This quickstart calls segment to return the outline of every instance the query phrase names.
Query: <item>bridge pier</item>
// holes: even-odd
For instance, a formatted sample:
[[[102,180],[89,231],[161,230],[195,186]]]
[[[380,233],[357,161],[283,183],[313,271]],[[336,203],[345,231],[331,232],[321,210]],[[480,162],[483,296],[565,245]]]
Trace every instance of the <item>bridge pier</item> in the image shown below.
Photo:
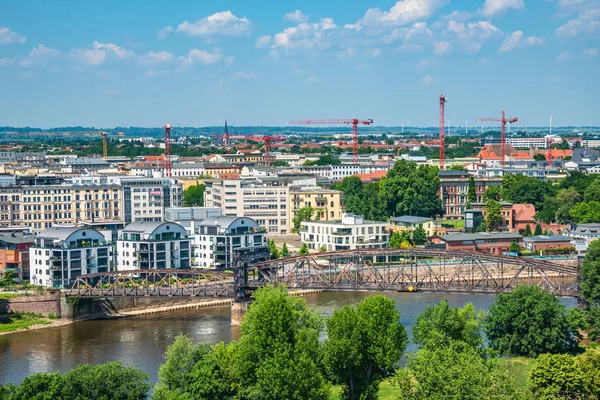
[[[231,326],[239,326],[243,320],[248,308],[250,301],[246,301],[244,302],[233,302],[231,308]]]

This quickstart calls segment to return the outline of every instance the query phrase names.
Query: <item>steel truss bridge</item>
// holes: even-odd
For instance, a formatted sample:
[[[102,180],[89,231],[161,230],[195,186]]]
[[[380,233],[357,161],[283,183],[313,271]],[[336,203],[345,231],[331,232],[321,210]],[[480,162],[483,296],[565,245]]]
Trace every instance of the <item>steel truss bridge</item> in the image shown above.
[[[239,259],[236,270],[225,270],[180,269],[121,271],[83,275],[78,277],[69,292],[72,296],[89,297],[156,296],[173,297],[224,297],[233,298],[237,301],[246,301],[256,288],[271,284],[282,284],[292,289],[400,291],[428,291],[456,293],[496,293],[509,292],[519,284],[533,284],[560,296],[579,297],[579,268],[536,259],[501,256],[474,252],[421,249],[363,249],[321,253],[286,258],[251,264]]]

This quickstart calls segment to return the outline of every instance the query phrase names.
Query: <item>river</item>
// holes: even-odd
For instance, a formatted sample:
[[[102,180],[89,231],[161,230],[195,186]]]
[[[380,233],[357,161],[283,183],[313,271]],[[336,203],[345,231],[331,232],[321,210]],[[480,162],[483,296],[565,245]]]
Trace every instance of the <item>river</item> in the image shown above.
[[[94,364],[123,359],[127,365],[137,365],[150,374],[152,383],[156,381],[158,368],[162,362],[165,349],[179,333],[188,334],[200,343],[230,342],[238,337],[240,328],[230,326],[230,309],[226,307],[179,311],[113,320],[83,321],[64,326],[0,336],[0,384],[11,382],[18,384],[28,375],[40,372],[66,371],[80,364]],[[393,299],[401,313],[401,321],[407,328],[410,337],[412,324],[418,315],[424,311],[428,305],[433,305],[446,297],[452,306],[462,306],[468,302],[473,303],[478,310],[487,310],[495,297],[488,295],[472,295],[428,293],[404,293],[388,292],[384,294]],[[371,293],[363,292],[326,292],[305,296],[307,303],[318,310],[325,316],[331,316],[334,310],[348,304],[352,306]],[[575,299],[565,299],[565,305],[575,306]],[[407,351],[412,351],[416,348],[410,342]]]

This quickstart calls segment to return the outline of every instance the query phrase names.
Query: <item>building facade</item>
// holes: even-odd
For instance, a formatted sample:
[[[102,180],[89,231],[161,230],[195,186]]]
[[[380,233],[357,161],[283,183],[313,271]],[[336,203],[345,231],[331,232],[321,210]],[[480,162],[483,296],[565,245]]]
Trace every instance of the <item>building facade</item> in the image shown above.
[[[130,224],[122,230],[117,245],[118,270],[137,270],[188,269],[191,265],[191,240],[186,230],[181,226],[172,222],[138,221]]]
[[[204,219],[199,225],[194,241],[195,266],[202,268],[220,268],[230,269],[236,267],[236,262],[246,262],[250,263],[269,260],[270,256],[266,234],[256,222],[250,218],[244,217],[236,217],[219,216]]]
[[[22,224],[21,209],[22,189],[19,187],[0,187],[0,226],[11,226]]]
[[[0,275],[9,270],[15,273],[18,280],[22,282],[25,281],[29,282],[30,275],[29,248],[35,243],[35,235],[21,232],[8,232],[4,233],[0,233]]]
[[[468,172],[448,170],[439,172],[440,186],[438,194],[442,201],[443,210],[447,219],[463,219],[466,206],[468,202],[468,190],[470,174]],[[483,194],[488,187],[502,185],[502,178],[490,178],[474,177],[476,201],[481,203]]]
[[[491,232],[489,233],[457,234],[437,235],[432,238],[432,243],[439,245],[444,245],[446,250],[467,251],[501,255],[509,250],[511,243],[515,242],[521,245],[522,241],[522,236],[518,234],[507,232]]]
[[[68,227],[53,227],[45,230],[38,235],[33,246],[29,248],[30,268],[30,282],[34,284],[59,288],[70,288],[78,276],[93,273],[108,272],[111,268],[110,262],[113,250],[113,244],[107,240],[102,234],[92,229]]]
[[[341,220],[335,221],[325,221],[303,222],[300,232],[302,242],[307,244],[309,249],[318,250],[324,247],[327,251],[350,250],[365,248],[383,248],[388,247],[389,241],[389,233],[387,229],[388,222],[382,221],[376,221],[364,220],[362,216],[358,216],[344,213]]]
[[[288,214],[289,221],[288,226],[290,232],[294,227],[294,219],[297,213],[301,208],[308,207],[312,207],[319,216],[319,220],[324,221],[337,220],[341,220],[344,209],[343,204],[343,193],[337,190],[325,189],[319,186],[292,186],[290,189],[290,202],[291,208]]]
[[[423,228],[425,231],[428,237],[433,236],[436,232],[437,227],[435,221],[431,218],[405,215],[403,216],[390,218],[390,224],[389,229],[392,231],[409,231],[411,232],[418,227]]]
[[[189,237],[193,237],[197,232],[199,224],[206,218],[223,216],[221,208],[215,207],[170,207],[165,210],[165,221],[172,222],[181,225],[188,233]]]

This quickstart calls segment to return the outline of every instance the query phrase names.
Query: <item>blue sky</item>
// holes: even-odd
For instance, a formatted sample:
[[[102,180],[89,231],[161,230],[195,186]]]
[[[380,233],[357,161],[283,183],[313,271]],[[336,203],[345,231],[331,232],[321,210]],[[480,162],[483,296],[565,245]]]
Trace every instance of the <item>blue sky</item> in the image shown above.
[[[377,125],[397,125],[431,126],[437,123],[439,93],[448,96],[447,117],[453,125],[475,124],[475,118],[498,116],[503,109],[523,126],[547,125],[551,114],[555,125],[600,125],[600,53],[600,0],[384,0],[226,1],[90,0],[82,1],[0,0],[0,125],[48,127],[75,125],[102,127],[123,126],[160,126],[167,123],[189,126],[221,125],[225,117],[234,125],[282,125],[294,119],[339,118],[374,118]]]

